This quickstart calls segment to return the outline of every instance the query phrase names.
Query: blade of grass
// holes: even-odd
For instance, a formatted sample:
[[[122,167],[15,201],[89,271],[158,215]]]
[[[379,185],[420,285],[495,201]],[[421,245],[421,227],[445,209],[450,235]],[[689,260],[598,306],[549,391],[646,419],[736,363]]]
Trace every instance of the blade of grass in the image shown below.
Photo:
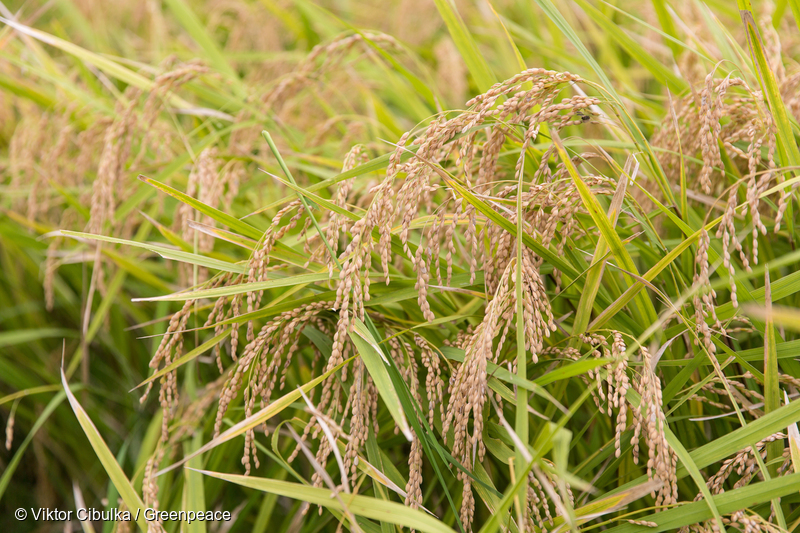
[[[195,299],[211,299],[282,287],[306,284],[330,280],[328,271],[321,273],[305,274],[275,278],[260,282],[252,282],[222,287],[182,292],[161,296],[145,298],[133,298],[133,302],[148,301],[183,301]]]
[[[532,380],[522,379],[517,375],[512,373],[507,369],[487,360],[487,373],[503,381],[525,389],[548,398],[552,398],[543,387],[557,381],[584,374],[598,367],[608,364],[611,360],[603,358],[592,358],[567,363]],[[464,350],[449,346],[443,346],[439,350],[446,358],[459,362],[463,362],[465,357]]]
[[[19,344],[24,344],[47,338],[74,337],[79,336],[76,332],[72,330],[56,328],[44,328],[40,329],[23,329],[12,331],[0,332],[0,348],[6,347]]]
[[[726,532],[720,513],[704,479],[697,466],[692,459],[691,456],[681,442],[669,428],[665,426],[665,435],[669,445],[676,454],[694,481],[703,496],[703,501],[707,503],[708,507],[716,520],[716,525],[722,533]]]
[[[221,342],[231,334],[232,330],[229,328],[200,345],[195,348],[174,361],[143,381],[129,392],[140,388],[145,385],[158,379],[173,371],[179,367],[201,355]]]
[[[61,50],[66,53],[73,55],[82,61],[93,65],[115,78],[128,84],[148,92],[153,86],[152,81],[107,58],[89,51],[72,43],[36,29],[29,27],[17,22],[0,17],[0,22],[4,23],[22,33]],[[173,94],[169,94],[168,98],[177,108],[191,109],[196,107]]]
[[[203,478],[196,469],[202,468],[202,460],[201,456],[196,456],[188,463],[184,473],[185,479],[182,507],[184,511],[205,512],[207,508],[206,504]],[[202,444],[202,431],[196,431],[191,440],[184,443],[183,448],[185,454],[190,455],[199,449]],[[206,533],[206,528],[205,521],[200,520],[196,520],[186,524],[186,533]]]
[[[573,347],[577,347],[579,343],[577,336],[585,333],[588,325],[602,279],[606,261],[608,246],[607,241],[600,235],[598,239],[591,265],[585,281],[583,290],[576,310],[571,332],[574,337],[572,343]],[[613,230],[616,226],[627,188],[627,174],[623,173],[619,178],[617,189],[607,213]]]
[[[48,403],[36,420],[28,434],[24,440],[19,446],[11,459],[6,465],[3,472],[0,476],[0,500],[2,500],[3,496],[8,488],[12,478],[27,448],[30,444],[36,434],[66,397],[65,391],[59,391]],[[74,385],[73,389],[78,390],[82,389],[84,385]]]
[[[673,39],[678,40],[678,34],[673,20],[667,9],[665,0],[652,0],[652,3],[662,30]],[[681,47],[673,41],[667,39],[666,43],[672,51],[675,58],[681,51]]]
[[[362,321],[356,318],[353,330],[349,335],[355,345],[371,376],[380,395],[401,431],[409,442],[414,439],[399,399],[398,394],[393,385],[386,366],[388,362],[377,343]]]
[[[528,474],[535,463],[530,458],[526,447],[529,441],[529,415],[528,411],[529,403],[527,391],[523,388],[516,388],[515,415],[515,432],[520,444],[515,441],[515,475],[517,482],[508,495],[500,504],[500,509],[492,516],[506,515],[503,507],[508,505],[507,500],[509,496],[516,502],[518,510],[521,514],[521,502],[527,499],[527,488]],[[525,339],[525,330],[522,276],[523,254],[523,243],[522,238],[525,233],[523,223],[523,200],[524,172],[520,170],[517,184],[516,219],[517,223],[515,279],[516,319],[516,345],[517,377],[523,381],[527,381],[527,357]],[[494,533],[495,529],[489,528],[490,533]],[[524,162],[524,151],[522,157]]]
[[[138,177],[142,181],[172,196],[218,222],[227,226],[232,230],[245,236],[258,240],[262,237],[262,232],[250,225],[241,221],[230,215],[197,200],[165,184],[140,174]]]
[[[622,114],[620,117],[635,144],[646,153],[648,165],[668,203],[673,204],[675,203],[671,188],[664,172],[650,145],[642,132],[622,104],[622,100],[615,90],[614,85],[591,53],[582,42],[574,30],[552,2],[551,0],[534,0],[556,26],[572,43],[576,48],[581,56],[595,73],[600,81],[600,85],[589,83],[589,85],[608,95],[613,104],[617,106]]]
[[[143,533],[148,531],[148,525],[143,514],[139,514],[146,507],[124,472],[86,412],[76,399],[69,386],[62,366],[61,373],[61,379],[64,391],[77,418],[97,457],[128,508],[131,512]]]
[[[312,487],[296,483],[249,476],[227,474],[202,470],[197,470],[202,474],[253,489],[277,494],[288,498],[297,499],[315,505],[340,511],[348,510],[355,515],[390,523],[428,533],[456,533],[438,520],[420,511],[409,508],[399,503],[358,495],[339,494],[339,498],[347,506],[346,510],[337,498],[332,497],[331,492],[326,489]]]
[[[767,414],[772,412],[780,407],[779,373],[777,351],[776,332],[772,316],[772,297],[769,270],[765,274],[765,316],[764,363],[764,409]],[[771,477],[777,477],[779,465],[775,461],[783,454],[783,443],[779,441],[767,443],[767,460]]]
[[[797,168],[800,164],[800,152],[793,131],[791,122],[781,95],[780,89],[770,66],[757,25],[752,14],[752,8],[750,0],[737,0],[741,18],[746,30],[751,57],[758,77],[762,92],[766,97],[777,131],[777,141],[779,157],[783,165]],[[794,234],[794,224],[793,207],[790,199],[785,215],[791,240]],[[797,170],[792,173],[797,174]]]
[[[464,60],[470,73],[478,86],[480,92],[485,92],[496,83],[497,79],[479,49],[471,34],[451,0],[434,0],[437,8],[444,21],[456,47]]]
[[[681,92],[688,88],[687,82],[677,75],[668,66],[664,65],[631,37],[617,24],[600,11],[585,0],[574,0],[581,8],[597,25],[601,27],[605,35],[610,37],[633,58],[652,73],[655,78],[674,92]]]
[[[332,249],[328,241],[318,223],[307,201],[305,196],[299,187],[294,190],[305,209],[327,250],[333,263],[339,268],[341,268],[336,254]],[[277,160],[282,170],[292,185],[298,186],[270,135],[267,131],[262,131],[262,136],[267,142],[274,156]]]
[[[557,133],[553,131],[551,135],[559,155],[579,193],[583,203],[599,230],[601,234],[624,269],[638,276],[638,270],[616,231],[601,208],[597,200],[578,173]],[[638,293],[633,299],[640,314],[647,323],[655,323],[658,318],[651,300],[643,293]],[[633,285],[634,280],[627,275],[623,274],[626,279],[627,286]]]
[[[800,402],[792,402],[741,427],[690,452],[690,457],[697,467],[701,469],[732,455],[769,436],[784,429],[793,423],[800,421]],[[647,476],[640,477],[611,491],[610,494],[627,489],[645,481]],[[679,467],[677,473],[678,480],[689,474],[685,467]],[[726,514],[724,510],[720,509],[721,514]]]
[[[205,56],[209,59],[212,66],[221,73],[224,74],[227,80],[233,83],[238,94],[242,97],[246,96],[246,92],[237,73],[233,69],[224,56],[217,45],[208,33],[196,15],[184,0],[165,0],[165,3],[174,14],[180,23],[205,52]]]
[[[751,508],[774,499],[789,495],[800,490],[800,474],[792,474],[765,482],[755,483],[745,487],[724,492],[713,497],[714,502],[720,514],[726,515],[744,508]],[[625,524],[606,530],[610,533],[639,533],[644,530],[654,533],[659,533],[663,531],[674,531],[686,525],[702,522],[709,519],[713,516],[706,502],[698,501],[660,512],[639,516],[638,519],[653,522],[656,526],[643,529],[641,525]]]
[[[226,442],[243,434],[247,431],[259,426],[291,405],[301,397],[301,390],[305,394],[355,358],[351,357],[330,370],[305,384],[301,387],[292,391],[250,416],[230,428],[204,445],[193,453],[179,461],[157,472],[156,477],[177,468],[199,455],[204,453]]]
[[[795,22],[800,30],[800,0],[788,0]]]
[[[228,272],[241,273],[245,273],[246,269],[245,265],[232,263],[209,257],[170,248],[165,246],[105,236],[65,230],[60,230],[57,234],[81,240],[92,240],[130,246],[145,249],[161,256],[165,258]]]
[[[752,8],[750,0],[737,0],[741,17],[747,33],[750,50],[759,78],[760,83],[768,102],[777,127],[777,136],[779,152],[783,155],[781,159],[784,165],[796,167],[800,164],[800,153],[792,130],[792,126],[776,80],[768,61],[762,40],[756,23],[752,14]]]

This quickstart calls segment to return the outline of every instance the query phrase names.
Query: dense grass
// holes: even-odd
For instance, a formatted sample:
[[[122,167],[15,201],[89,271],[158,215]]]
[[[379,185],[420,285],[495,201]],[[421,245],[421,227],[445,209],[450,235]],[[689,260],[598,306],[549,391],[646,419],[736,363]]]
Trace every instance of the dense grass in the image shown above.
[[[404,0],[387,4],[261,0],[130,2],[14,2],[2,8],[0,34],[0,409],[8,425],[8,449],[0,454],[0,530],[61,532],[63,524],[14,520],[16,508],[230,510],[229,522],[74,522],[74,530],[258,531],[541,531],[796,530],[800,522],[800,416],[798,203],[800,88],[799,2],[600,2]]]

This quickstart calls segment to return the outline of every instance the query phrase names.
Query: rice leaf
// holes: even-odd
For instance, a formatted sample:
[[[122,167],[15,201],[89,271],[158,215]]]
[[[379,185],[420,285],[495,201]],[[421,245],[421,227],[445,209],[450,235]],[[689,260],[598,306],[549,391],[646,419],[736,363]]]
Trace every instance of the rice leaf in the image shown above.
[[[20,463],[27,448],[30,444],[36,434],[56,409],[63,401],[66,397],[65,391],[60,391],[51,399],[37,418],[28,434],[24,440],[19,446],[11,459],[6,465],[0,477],[0,500],[10,485],[11,479]],[[76,390],[83,387],[78,385],[72,387]]]
[[[669,445],[675,453],[694,481],[703,496],[703,500],[708,506],[716,521],[716,525],[722,533],[726,532],[720,513],[704,479],[697,466],[692,459],[691,456],[681,442],[669,428],[665,427],[665,435]]]
[[[161,256],[165,258],[214,269],[228,272],[241,273],[245,273],[246,269],[244,265],[224,261],[201,255],[174,249],[165,246],[105,236],[65,230],[61,230],[58,234],[81,240],[92,240],[130,246],[145,249]]]
[[[688,84],[670,68],[662,63],[632,38],[621,28],[599,10],[585,0],[575,0],[584,12],[609,36],[613,39],[628,53],[653,74],[653,76],[673,92],[678,93],[688,88]]]
[[[772,412],[780,407],[779,371],[778,366],[776,332],[772,317],[772,297],[769,270],[765,274],[765,327],[764,350],[764,409],[766,414]],[[770,476],[774,478],[778,475],[778,465],[773,463],[783,454],[783,442],[776,441],[767,444],[767,459],[769,465]]]
[[[497,80],[494,74],[478,48],[468,28],[464,23],[455,6],[451,0],[434,0],[436,6],[446,25],[451,36],[469,71],[479,88],[480,92],[486,92]]]
[[[182,507],[184,511],[204,512],[207,508],[205,498],[205,493],[203,479],[197,469],[202,467],[202,457],[196,456],[189,462],[184,472],[185,481],[183,495]],[[202,443],[202,431],[196,431],[191,440],[184,443],[183,448],[185,454],[191,454],[201,447]],[[186,533],[206,533],[206,521],[196,520],[186,524]]]
[[[311,487],[295,483],[271,479],[221,473],[202,470],[197,470],[202,474],[246,487],[306,502],[339,511],[348,510],[355,515],[393,524],[427,533],[455,533],[453,530],[434,518],[420,511],[409,508],[399,503],[358,495],[339,494],[339,498],[335,498],[328,489]],[[346,510],[340,501],[346,505]]]
[[[267,290],[275,288],[308,284],[331,279],[327,271],[323,273],[305,274],[292,276],[278,277],[260,282],[250,282],[229,286],[175,293],[168,295],[146,298],[136,298],[132,301],[182,301],[198,299],[212,299],[259,291]]]
[[[56,328],[42,328],[40,329],[22,329],[11,331],[0,332],[0,348],[33,342],[41,339],[66,337],[70,338],[77,337],[78,333],[72,330]]]
[[[605,214],[601,209],[597,200],[581,178],[566,151],[557,133],[553,131],[551,135],[560,157],[571,177],[579,193],[584,206],[587,210],[616,258],[624,269],[638,276],[638,270],[616,231]],[[648,323],[654,323],[658,320],[652,301],[640,292],[634,298],[638,312],[644,316]],[[626,278],[629,286],[633,284],[633,280],[627,274],[623,274]]]
[[[768,502],[773,499],[788,495],[800,490],[800,474],[792,474],[764,482],[751,484],[742,488],[726,491],[712,498],[721,515],[726,515],[741,509]],[[686,504],[658,513],[641,515],[636,519],[654,522],[657,526],[646,528],[632,524],[625,524],[608,529],[608,533],[631,533],[645,531],[656,533],[664,531],[674,531],[685,525],[702,522],[709,519],[713,516],[705,500]]]
[[[86,412],[77,400],[69,387],[66,376],[62,367],[61,374],[61,379],[64,391],[75,414],[98,459],[123,500],[142,531],[147,533],[148,525],[142,512],[146,507],[124,472]]]
[[[161,475],[177,468],[194,458],[214,448],[243,434],[249,430],[259,426],[291,405],[302,396],[301,392],[306,393],[321,383],[348,363],[354,359],[351,357],[333,368],[285,395],[230,428],[181,460],[160,471],[155,475]]]
[[[741,427],[727,434],[724,438],[720,438],[706,444],[690,452],[690,456],[697,468],[701,469],[732,455],[769,436],[784,429],[793,423],[800,421],[800,402],[792,402]],[[627,489],[645,481],[647,476],[642,476],[610,492],[610,494],[615,494],[619,491]],[[682,465],[677,472],[678,479],[685,477],[689,472]],[[726,514],[717,501],[720,514]],[[763,501],[771,501],[771,497]]]
[[[183,355],[174,361],[143,381],[136,387],[132,390],[135,390],[162,377],[201,355],[221,342],[229,336],[232,330],[228,328],[192,350]]]
[[[768,61],[758,27],[752,14],[752,8],[750,0],[737,0],[741,17],[747,33],[750,49],[759,79],[760,84],[768,102],[777,128],[777,135],[778,147],[783,165],[795,167],[800,166],[800,151],[796,142],[788,114],[776,80]]]
[[[681,52],[681,46],[674,42],[678,40],[678,36],[674,21],[668,11],[666,0],[652,0],[653,7],[656,13],[661,29],[669,36],[676,40],[674,41],[669,39],[666,40],[666,44],[670,47],[675,57]]]
[[[246,96],[246,92],[244,88],[241,84],[240,78],[225,58],[220,50],[189,5],[183,0],[165,0],[166,5],[173,11],[179,21],[191,36],[202,48],[214,67],[221,73],[225,75],[227,80],[233,82],[236,89],[240,96]]]
[[[798,27],[800,30],[800,0],[788,0],[788,4],[790,5],[793,16]]]
[[[128,84],[143,90],[150,90],[153,85],[150,80],[107,58],[89,51],[70,42],[12,20],[0,17],[1,22],[24,34],[34,38],[44,43],[59,49],[66,53],[76,56],[80,60],[93,65],[110,75]],[[171,94],[167,97],[177,108],[192,108],[192,105],[175,95]]]
[[[597,241],[594,254],[586,278],[575,315],[572,328],[573,340],[572,345],[577,346],[577,336],[585,333],[602,279],[605,266],[608,247],[606,240],[601,235]],[[616,226],[619,214],[627,188],[627,174],[623,173],[619,176],[617,188],[612,203],[609,208],[608,217],[611,223],[612,229]]]
[[[520,494],[523,489],[527,490],[529,482],[528,475],[535,463],[535,459],[532,459],[515,474],[516,482],[507,490],[502,499],[492,513],[489,519],[478,533],[496,533],[508,520],[507,514],[514,501]]]
[[[245,236],[257,240],[261,238],[262,232],[250,225],[241,221],[230,215],[197,200],[179,191],[168,185],[142,175],[138,175],[140,180],[164,192],[199,211],[201,213]]]
[[[393,385],[387,369],[388,364],[377,342],[364,324],[359,319],[355,317],[353,330],[349,335],[355,345],[380,395],[398,426],[408,441],[412,441],[413,437],[397,393]]]

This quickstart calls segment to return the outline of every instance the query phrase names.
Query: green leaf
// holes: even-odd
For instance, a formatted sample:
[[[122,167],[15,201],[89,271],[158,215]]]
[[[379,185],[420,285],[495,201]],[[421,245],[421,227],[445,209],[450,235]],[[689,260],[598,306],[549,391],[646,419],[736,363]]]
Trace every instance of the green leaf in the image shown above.
[[[603,358],[593,358],[576,361],[571,361],[532,380],[523,379],[512,373],[507,369],[487,360],[487,373],[501,380],[533,392],[543,392],[542,387],[554,382],[584,374],[598,367],[608,364],[611,360]],[[463,363],[465,354],[463,349],[448,346],[444,346],[439,349],[446,358]]]
[[[131,301],[182,301],[198,299],[213,299],[275,288],[300,285],[330,280],[328,271],[321,273],[297,275],[293,276],[277,277],[265,281],[244,283],[234,285],[176,293],[168,295],[145,298],[136,298]]]
[[[310,218],[332,261],[337,267],[341,268],[336,253],[332,250],[331,246],[321,228],[306,199],[305,192],[300,187],[295,187],[295,191],[307,214]],[[292,185],[298,186],[280,153],[271,136],[268,132],[264,130],[261,135],[267,142],[274,156],[277,160],[282,170]]]
[[[241,82],[239,77],[230,65],[216,44],[198,18],[189,6],[182,0],[165,0],[165,4],[172,10],[178,20],[181,24],[191,36],[202,48],[213,67],[226,76],[229,81],[233,82],[240,96],[246,96],[246,92]]]
[[[245,236],[258,240],[262,237],[262,232],[250,225],[239,220],[232,216],[195,199],[179,191],[168,185],[142,175],[138,175],[140,180],[170,195],[216,221],[227,226],[232,230]]]
[[[665,427],[665,433],[669,446],[676,454],[694,481],[701,493],[716,521],[717,527],[724,533],[726,530],[719,511],[706,483],[704,478],[688,452],[680,441],[668,427]]]
[[[334,497],[329,489],[311,487],[301,484],[271,479],[198,470],[202,474],[220,479],[246,487],[302,501],[339,511],[349,510],[352,514],[413,529],[427,533],[455,533],[453,530],[438,520],[418,510],[411,509],[399,503],[358,495],[339,493],[338,498]]]
[[[651,72],[655,78],[668,88],[672,93],[678,93],[688,88],[688,84],[669,67],[664,65],[631,37],[617,24],[585,0],[575,0],[584,12],[603,30],[604,34],[610,37],[615,41],[640,64]]]
[[[444,174],[440,174],[448,185],[457,191],[456,192],[476,208],[480,212],[494,223],[501,227],[515,237],[517,236],[516,226],[492,208],[485,202],[477,197],[469,190],[456,180]],[[575,267],[560,257],[556,251],[542,245],[526,232],[522,237],[525,244],[535,252],[561,271],[571,277],[577,277],[580,273]]]
[[[65,230],[60,230],[59,234],[77,239],[85,239],[124,245],[145,249],[159,255],[164,258],[233,273],[246,273],[246,267],[242,264],[232,263],[197,254],[171,248],[161,245],[141,242],[105,236]]]
[[[22,33],[61,50],[76,57],[80,60],[93,65],[104,72],[121,81],[148,92],[154,87],[152,81],[103,56],[96,54],[74,44],[49,34],[14,21],[0,17],[0,22],[4,23]],[[192,109],[196,107],[173,94],[169,94],[168,99],[179,108]]]
[[[621,112],[621,118],[628,132],[637,146],[644,149],[647,156],[647,161],[664,196],[669,203],[674,203],[673,194],[666,177],[651,147],[641,131],[630,116],[622,103],[622,99],[614,89],[614,85],[591,53],[582,42],[571,26],[550,0],[534,0],[548,17],[571,42],[576,48],[581,56],[592,69],[599,79],[601,85],[591,84],[608,95]]]
[[[701,469],[720,461],[777,432],[782,431],[791,424],[800,421],[800,402],[792,402],[741,427],[727,434],[692,451],[689,455],[697,468]],[[627,489],[645,481],[647,476],[640,477],[613,490],[611,494]],[[684,466],[678,468],[677,474],[678,480],[684,477],[689,473]],[[722,514],[728,514],[717,504]],[[767,502],[773,498],[766,498]]]
[[[496,83],[497,79],[481,53],[471,34],[451,0],[434,0],[437,8],[445,23],[452,38],[470,73],[478,86],[480,92],[485,92]]]
[[[203,479],[197,469],[202,467],[202,459],[199,455],[188,462],[187,467],[184,473],[185,479],[182,507],[184,511],[205,512],[207,508],[206,506],[205,493]],[[191,454],[198,450],[202,444],[202,431],[197,430],[190,441],[184,442],[183,448],[185,454]],[[196,520],[186,524],[186,533],[206,533],[206,521]]]
[[[342,181],[361,176],[383,169],[387,167],[392,153],[387,153],[347,171],[309,186],[303,190],[307,192],[315,192],[324,189]],[[275,201],[247,215],[245,218],[265,212],[271,209],[277,208],[285,204],[291,200],[292,196]],[[404,161],[408,159],[419,149],[419,145],[413,145],[401,154],[400,160]]]
[[[79,423],[107,474],[143,532],[148,532],[148,525],[142,512],[146,507],[117,461],[88,415],[76,399],[69,386],[62,367],[61,374],[61,379],[64,390]]]
[[[11,481],[13,475],[19,465],[26,450],[36,434],[56,409],[63,401],[67,397],[63,391],[59,391],[48,403],[36,420],[28,434],[24,440],[19,446],[10,461],[5,465],[3,473],[0,476],[0,501]],[[72,386],[76,388],[82,388],[82,386]]]
[[[301,393],[307,393],[355,358],[351,357],[330,370],[290,392],[233,426],[210,441],[188,456],[157,473],[159,475],[179,467],[195,457],[237,437],[259,426],[291,405],[302,397]]]
[[[60,338],[64,337],[73,338],[78,336],[78,333],[72,330],[57,328],[42,328],[40,329],[22,329],[11,331],[0,332],[0,348],[20,344],[24,344],[47,338]]]
[[[788,0],[795,22],[800,30],[800,0]]]
[[[780,88],[770,67],[758,28],[752,14],[750,0],[736,0],[739,6],[741,18],[747,32],[750,49],[762,89],[766,97],[777,127],[777,135],[778,147],[782,162],[785,166],[800,167],[800,150],[797,145],[787,111],[781,95]]]
[[[605,267],[608,248],[608,243],[603,237],[599,235],[594,253],[576,311],[572,329],[572,346],[576,348],[579,344],[578,336],[584,334],[588,325],[602,279]],[[611,222],[612,229],[616,226],[627,188],[628,173],[624,173],[619,176],[617,188],[608,212],[608,217]]]
[[[499,504],[493,511],[489,519],[478,533],[494,533],[499,530],[504,523],[508,521],[508,512],[515,498],[519,496],[523,489],[527,490],[529,482],[528,475],[535,463],[535,460],[531,460],[515,474],[516,478],[516,482],[507,490]]]
[[[792,474],[765,482],[751,484],[745,487],[724,492],[712,498],[721,515],[727,515],[741,509],[750,508],[796,492],[800,489],[800,474]],[[645,528],[641,526],[630,524],[625,524],[606,530],[609,533],[641,533],[645,531],[655,533],[659,533],[663,531],[675,531],[683,526],[705,521],[713,516],[705,500],[681,505],[675,508],[656,513],[637,516],[637,519],[654,522],[657,526]]]
[[[672,51],[674,56],[677,57],[681,50],[681,46],[676,42],[678,37],[677,31],[673,20],[667,9],[667,5],[665,0],[652,0],[652,3],[663,32],[665,33],[674,40],[666,39],[666,43]]]
[[[764,365],[764,409],[767,414],[772,412],[780,407],[780,395],[779,374],[776,337],[777,335],[772,316],[772,300],[769,270],[767,270],[765,277],[765,301],[766,307],[765,312]],[[767,460],[771,478],[777,477],[779,465],[775,461],[783,455],[783,443],[779,441],[767,443]]]
[[[362,321],[356,318],[354,327],[350,335],[380,395],[398,426],[409,442],[413,437],[397,393],[393,385],[387,368],[388,362],[378,344]]]
[[[578,191],[584,205],[605,240],[622,267],[638,277],[638,270],[616,231],[601,208],[597,200],[578,173],[566,151],[557,133],[553,131],[551,135],[560,157],[571,177]],[[649,324],[655,323],[658,318],[652,302],[645,294],[639,293],[633,298],[639,313]],[[633,280],[628,274],[622,273],[628,286],[633,285]]]
[[[230,328],[225,330],[189,352],[185,354],[146,379],[132,390],[137,389],[164,376],[190,361],[201,355],[222,341],[230,335],[232,330]]]

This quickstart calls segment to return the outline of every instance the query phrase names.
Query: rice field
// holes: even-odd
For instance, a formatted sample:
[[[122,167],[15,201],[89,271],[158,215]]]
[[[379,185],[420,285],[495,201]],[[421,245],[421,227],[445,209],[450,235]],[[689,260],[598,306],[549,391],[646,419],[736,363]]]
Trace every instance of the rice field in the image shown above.
[[[0,455],[0,530],[10,532],[353,533],[776,532],[800,531],[800,219],[800,2],[572,0],[395,0],[388,2],[341,0],[18,0],[0,3],[0,417],[6,428]]]

